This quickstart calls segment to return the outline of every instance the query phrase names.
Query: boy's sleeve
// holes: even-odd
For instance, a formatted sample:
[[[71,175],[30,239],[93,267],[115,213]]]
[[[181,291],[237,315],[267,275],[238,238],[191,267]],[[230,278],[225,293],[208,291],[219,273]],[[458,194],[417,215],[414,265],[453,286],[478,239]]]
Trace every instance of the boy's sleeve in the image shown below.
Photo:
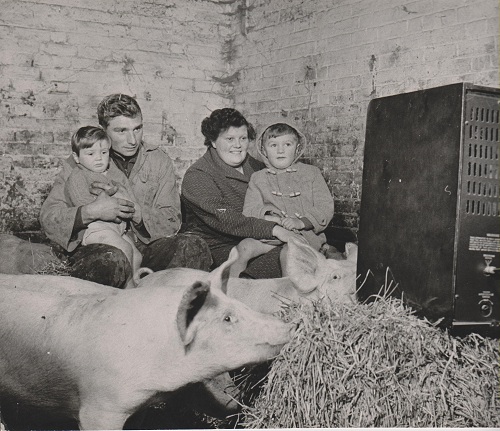
[[[305,198],[305,203],[304,207],[307,208],[305,214],[301,214],[302,217],[306,217],[312,224],[314,233],[319,233],[326,229],[333,217],[334,211],[334,200],[328,187],[319,169],[315,167],[312,172],[313,177],[312,202]]]
[[[271,211],[279,213],[279,211],[274,205],[265,203],[263,198],[263,194],[259,187],[256,174],[253,174],[250,180],[248,188],[246,193],[243,210],[243,215],[250,217],[254,217],[263,219],[266,214],[266,212]]]
[[[65,184],[73,168],[67,161],[64,161],[62,168],[56,179],[50,192],[43,204],[40,213],[40,223],[43,230],[47,237],[61,246],[68,251],[73,251],[81,241],[81,231],[75,236],[73,236],[73,230],[75,223],[75,219],[79,208],[71,205],[65,191]]]
[[[77,207],[85,205],[94,201],[96,197],[92,195],[89,190],[89,185],[87,179],[83,173],[79,169],[75,169],[71,174],[68,179],[65,188],[65,190],[69,198],[71,206],[75,206]]]

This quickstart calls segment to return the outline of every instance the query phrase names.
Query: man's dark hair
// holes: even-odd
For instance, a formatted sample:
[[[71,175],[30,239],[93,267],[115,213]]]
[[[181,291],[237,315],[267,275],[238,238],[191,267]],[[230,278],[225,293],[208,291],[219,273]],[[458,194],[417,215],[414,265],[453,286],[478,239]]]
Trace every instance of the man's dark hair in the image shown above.
[[[132,118],[134,118],[142,114],[140,107],[136,100],[130,96],[117,93],[119,94],[113,94],[106,97],[99,103],[97,110],[98,120],[101,127],[106,128],[109,124],[110,120],[116,117],[121,116]]]

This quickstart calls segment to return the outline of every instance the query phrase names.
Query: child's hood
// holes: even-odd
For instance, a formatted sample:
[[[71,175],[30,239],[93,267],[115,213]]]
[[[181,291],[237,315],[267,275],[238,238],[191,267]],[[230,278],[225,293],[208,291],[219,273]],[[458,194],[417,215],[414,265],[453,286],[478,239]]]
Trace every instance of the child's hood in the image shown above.
[[[259,135],[256,142],[257,150],[263,161],[269,169],[270,165],[268,159],[263,149],[263,136],[267,129],[272,126],[278,124],[285,124],[293,128],[297,133],[299,137],[299,141],[297,145],[296,152],[296,156],[293,163],[297,162],[304,152],[307,144],[307,140],[305,136],[295,125],[284,121],[280,121],[267,125]]]

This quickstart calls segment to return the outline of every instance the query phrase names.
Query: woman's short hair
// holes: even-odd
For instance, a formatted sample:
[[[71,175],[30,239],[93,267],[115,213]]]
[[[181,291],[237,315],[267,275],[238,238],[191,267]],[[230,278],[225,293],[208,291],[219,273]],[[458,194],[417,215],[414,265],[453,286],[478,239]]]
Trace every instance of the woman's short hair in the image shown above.
[[[110,120],[116,117],[121,116],[132,118],[134,118],[142,114],[140,107],[136,100],[132,97],[125,94],[116,93],[108,96],[103,99],[98,106],[97,110],[98,120],[101,127],[106,128],[109,124]]]
[[[212,146],[212,143],[217,140],[221,132],[225,131],[232,127],[238,128],[245,125],[247,128],[249,140],[254,140],[256,136],[255,130],[252,124],[248,122],[244,116],[238,111],[232,108],[224,108],[220,109],[214,110],[209,117],[204,118],[201,125],[201,131],[205,139],[204,144],[209,147]]]
[[[71,142],[72,151],[78,155],[79,155],[81,150],[92,147],[96,142],[105,140],[109,142],[106,132],[102,128],[93,126],[85,126],[80,128],[72,135]]]

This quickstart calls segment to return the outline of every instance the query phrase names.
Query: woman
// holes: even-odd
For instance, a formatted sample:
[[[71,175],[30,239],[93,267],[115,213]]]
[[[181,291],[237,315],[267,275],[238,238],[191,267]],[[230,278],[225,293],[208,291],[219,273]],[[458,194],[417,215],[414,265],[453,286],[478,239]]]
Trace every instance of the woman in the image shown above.
[[[238,110],[226,108],[213,111],[211,115],[202,121],[201,130],[205,138],[205,144],[208,148],[206,153],[187,170],[183,179],[181,197],[185,208],[187,230],[200,236],[208,243],[216,267],[228,259],[230,250],[244,238],[252,238],[260,240],[279,240],[285,243],[292,237],[298,236],[272,221],[242,215],[245,196],[251,175],[266,165],[247,154],[249,141],[255,139],[255,132],[252,126]],[[282,276],[279,258],[281,247],[277,247],[269,252],[254,259],[245,270],[246,275],[253,278],[273,278]]]

